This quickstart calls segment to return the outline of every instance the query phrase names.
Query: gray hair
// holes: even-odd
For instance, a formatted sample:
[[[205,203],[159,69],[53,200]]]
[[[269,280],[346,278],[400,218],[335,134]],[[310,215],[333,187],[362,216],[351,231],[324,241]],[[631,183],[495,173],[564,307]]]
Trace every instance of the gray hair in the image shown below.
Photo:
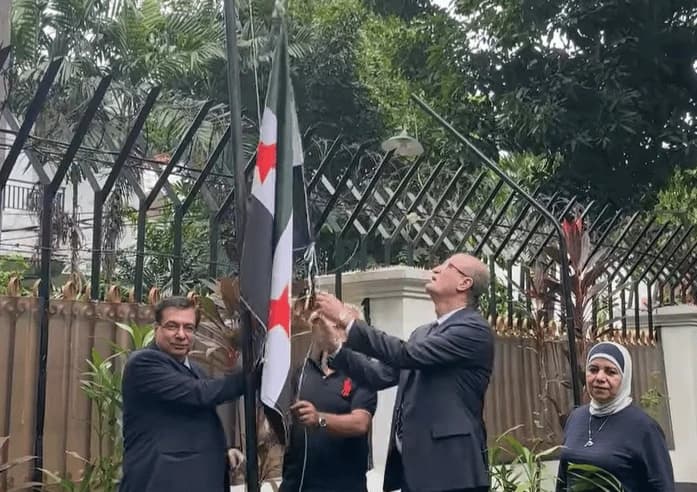
[[[479,265],[469,269],[469,275],[472,280],[472,285],[469,294],[469,302],[475,306],[479,304],[480,298],[486,292],[490,282],[490,275],[488,270],[484,264],[480,262],[480,267]]]

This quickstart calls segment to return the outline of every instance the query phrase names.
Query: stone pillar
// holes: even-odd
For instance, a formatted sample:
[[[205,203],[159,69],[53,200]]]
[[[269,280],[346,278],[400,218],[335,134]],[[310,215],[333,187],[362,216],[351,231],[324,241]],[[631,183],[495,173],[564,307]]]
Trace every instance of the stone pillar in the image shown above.
[[[430,277],[430,271],[410,267],[398,266],[365,271],[350,272],[343,274],[342,291],[344,301],[358,306],[366,298],[370,299],[370,307],[371,321],[373,326],[399,338],[407,339],[413,330],[420,325],[434,321],[436,316],[432,302],[423,288]],[[381,485],[389,438],[392,414],[396,392],[396,387],[378,393],[378,407],[373,423],[373,459],[375,467],[375,477],[370,477],[371,482],[368,490],[381,490],[381,488],[373,488],[373,480],[380,480],[377,485]],[[319,289],[334,293],[334,276],[324,276],[319,278]]]
[[[655,326],[661,327],[661,345],[663,350],[671,419],[675,448],[671,453],[676,482],[697,483],[697,467],[695,467],[697,452],[697,305],[677,305],[658,308],[655,317]]]

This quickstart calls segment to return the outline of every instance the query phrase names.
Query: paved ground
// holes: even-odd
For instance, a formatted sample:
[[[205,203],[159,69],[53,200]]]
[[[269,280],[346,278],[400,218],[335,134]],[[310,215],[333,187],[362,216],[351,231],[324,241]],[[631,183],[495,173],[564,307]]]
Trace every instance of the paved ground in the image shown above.
[[[382,469],[378,470],[375,469],[370,471],[367,475],[368,481],[368,492],[382,492],[383,471]],[[245,492],[245,488],[244,485],[237,486],[231,487],[231,492]],[[272,487],[268,484],[264,484],[261,489],[261,492],[273,492]],[[279,483],[280,486],[280,480]]]

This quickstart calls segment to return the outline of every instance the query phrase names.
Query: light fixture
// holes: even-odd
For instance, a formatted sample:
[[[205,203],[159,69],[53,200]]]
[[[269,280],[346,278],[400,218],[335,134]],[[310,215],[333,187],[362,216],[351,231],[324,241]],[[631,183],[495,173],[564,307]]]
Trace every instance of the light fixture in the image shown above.
[[[408,135],[406,129],[403,129],[400,134],[389,138],[383,142],[382,141],[381,147],[383,151],[388,152],[394,150],[395,155],[405,157],[416,157],[421,155],[424,151],[423,146],[415,138]]]

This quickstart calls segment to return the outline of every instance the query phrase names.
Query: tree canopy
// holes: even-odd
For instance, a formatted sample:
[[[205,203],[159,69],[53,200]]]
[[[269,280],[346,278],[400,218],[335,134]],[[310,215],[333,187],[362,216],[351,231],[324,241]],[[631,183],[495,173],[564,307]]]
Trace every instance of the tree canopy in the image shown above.
[[[521,149],[539,154],[562,156],[552,184],[621,205],[650,205],[676,169],[693,168],[696,163],[697,137],[694,118],[697,102],[697,5],[689,0],[658,2],[646,0],[601,0],[592,2],[532,0],[457,0],[455,4],[468,32],[475,33],[467,43],[471,59],[477,67],[477,86],[493,102],[497,123],[497,142],[500,147],[515,151]]]
[[[292,71],[301,126],[319,126],[318,137],[332,137],[341,132],[347,145],[369,141],[377,143],[404,128],[433,152],[451,156],[459,151],[445,133],[413,103],[412,93],[423,98],[528,187],[542,185],[621,206],[675,212],[697,205],[691,189],[696,162],[697,46],[697,5],[693,1],[609,0],[582,2],[575,0],[454,0],[451,14],[428,0],[308,0],[289,2],[288,19]],[[114,74],[113,86],[87,143],[97,148],[106,136],[119,143],[150,87],[160,84],[164,91],[137,147],[145,157],[170,152],[205,99],[218,103],[198,134],[190,160],[199,167],[227,121],[226,53],[221,0],[145,0],[141,2],[109,0],[14,0],[12,21],[13,59],[10,105],[21,114],[51,57],[66,56],[60,79],[35,130],[39,136],[67,140],[100,75]],[[273,0],[239,2],[239,31],[246,155],[250,156],[256,140],[259,106],[263,103],[274,38]],[[107,210],[116,221],[124,204],[120,201]],[[89,163],[99,168],[99,159]]]

